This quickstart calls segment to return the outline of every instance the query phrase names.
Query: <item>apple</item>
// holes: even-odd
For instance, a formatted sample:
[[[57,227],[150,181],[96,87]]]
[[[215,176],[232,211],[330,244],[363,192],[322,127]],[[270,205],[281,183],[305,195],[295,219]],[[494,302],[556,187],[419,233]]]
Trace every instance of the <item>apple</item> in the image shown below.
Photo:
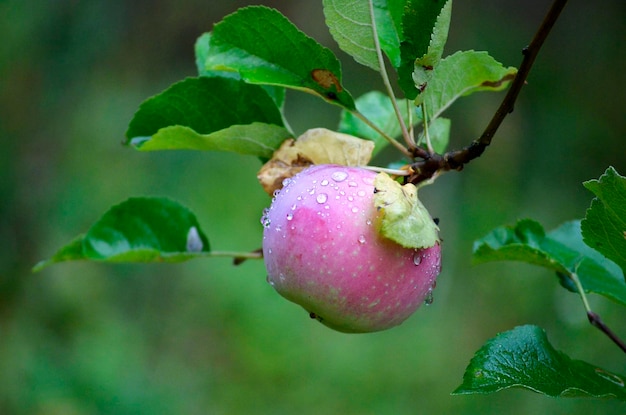
[[[441,268],[440,243],[425,249],[406,248],[383,236],[379,230],[380,214],[373,202],[376,172],[361,168],[332,165],[315,165],[284,181],[284,187],[276,193],[269,209],[265,210],[262,220],[264,226],[263,253],[268,281],[280,295],[304,308],[311,316],[330,328],[343,332],[360,333],[384,330],[402,323],[423,303],[432,301],[432,291]]]

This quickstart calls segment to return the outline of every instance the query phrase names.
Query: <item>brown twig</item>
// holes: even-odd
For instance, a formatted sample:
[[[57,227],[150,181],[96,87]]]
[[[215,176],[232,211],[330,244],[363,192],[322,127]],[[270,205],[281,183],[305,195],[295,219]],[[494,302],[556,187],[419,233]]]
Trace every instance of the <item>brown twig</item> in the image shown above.
[[[600,316],[592,311],[587,311],[587,316],[589,321],[592,325],[600,330],[616,344],[622,351],[626,353],[626,345],[606,324],[601,320]]]
[[[415,153],[413,157],[422,158],[411,165],[415,173],[407,178],[407,181],[416,184],[429,179],[434,176],[437,172],[453,170],[460,170],[472,160],[480,156],[491,142],[493,137],[507,115],[513,111],[515,102],[526,80],[538,54],[543,44],[568,0],[555,0],[545,17],[530,44],[522,50],[523,58],[520,67],[505,97],[486,128],[480,137],[464,148],[447,152],[443,155],[435,153],[431,154]]]

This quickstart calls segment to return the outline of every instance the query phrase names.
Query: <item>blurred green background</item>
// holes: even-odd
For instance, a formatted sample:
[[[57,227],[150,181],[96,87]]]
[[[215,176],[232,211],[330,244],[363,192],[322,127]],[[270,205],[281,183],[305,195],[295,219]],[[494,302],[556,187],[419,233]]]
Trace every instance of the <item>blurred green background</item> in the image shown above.
[[[625,356],[588,323],[578,297],[561,289],[551,273],[523,264],[470,265],[472,242],[494,228],[527,216],[539,219],[549,230],[568,220],[583,217],[592,197],[580,183],[600,176],[609,164],[626,174],[626,79],[626,4],[621,0],[594,2],[572,0],[545,46],[516,107],[485,154],[460,173],[449,173],[420,194],[433,215],[440,217],[445,259],[432,306],[422,308],[401,326],[375,335],[338,334],[309,319],[303,310],[278,296],[266,282],[263,263],[250,261],[234,268],[228,259],[199,260],[177,265],[116,265],[65,262],[33,275],[29,268],[91,225],[110,205],[137,195],[166,195],[193,209],[217,250],[252,250],[261,246],[260,212],[270,201],[255,181],[259,160],[233,155],[183,152],[139,153],[120,145],[127,124],[141,101],[194,72],[193,41],[225,15],[248,3],[241,1],[59,1],[0,0],[0,414],[525,414],[624,414],[626,405],[611,401],[574,399],[558,400],[515,389],[488,396],[451,396],[475,350],[497,333],[528,322],[545,328],[553,345],[571,356],[626,374]],[[548,6],[548,1],[480,0],[455,3],[447,54],[460,49],[486,50],[506,65],[519,66],[521,48],[527,44]],[[321,1],[256,1],[279,9],[307,33],[337,52],[344,64],[345,85],[355,96],[381,87],[378,76],[339,51],[323,23]],[[451,110],[454,146],[464,145],[481,133],[503,94],[468,97]],[[289,92],[287,116],[297,133],[317,126],[336,127],[338,110],[311,96]],[[593,307],[616,332],[626,337],[625,310],[601,298],[592,297]]]

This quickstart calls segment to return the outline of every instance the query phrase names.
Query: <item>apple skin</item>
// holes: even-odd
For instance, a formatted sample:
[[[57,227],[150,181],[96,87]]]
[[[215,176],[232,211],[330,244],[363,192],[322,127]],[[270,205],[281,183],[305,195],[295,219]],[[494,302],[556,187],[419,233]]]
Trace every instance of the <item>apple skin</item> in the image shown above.
[[[432,290],[441,268],[440,244],[421,250],[405,248],[381,235],[377,230],[378,214],[373,201],[375,172],[360,168],[331,165],[315,165],[286,180],[282,189],[278,192],[261,220],[264,226],[263,253],[269,282],[281,296],[301,306],[324,325],[341,332],[354,333],[374,332],[387,329],[402,323],[424,302],[432,301]]]

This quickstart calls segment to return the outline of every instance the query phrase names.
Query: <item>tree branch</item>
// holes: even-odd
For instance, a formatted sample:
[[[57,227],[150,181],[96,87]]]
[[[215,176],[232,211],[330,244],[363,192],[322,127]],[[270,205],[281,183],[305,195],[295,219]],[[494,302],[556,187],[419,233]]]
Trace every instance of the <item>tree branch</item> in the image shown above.
[[[507,115],[513,111],[515,102],[528,76],[538,54],[543,44],[568,0],[555,0],[534,36],[530,44],[522,50],[523,57],[520,67],[506,95],[486,128],[480,137],[464,148],[447,152],[442,155],[432,153],[411,165],[415,173],[406,180],[415,184],[427,180],[440,171],[460,170],[473,159],[478,158],[491,143],[493,137]]]

